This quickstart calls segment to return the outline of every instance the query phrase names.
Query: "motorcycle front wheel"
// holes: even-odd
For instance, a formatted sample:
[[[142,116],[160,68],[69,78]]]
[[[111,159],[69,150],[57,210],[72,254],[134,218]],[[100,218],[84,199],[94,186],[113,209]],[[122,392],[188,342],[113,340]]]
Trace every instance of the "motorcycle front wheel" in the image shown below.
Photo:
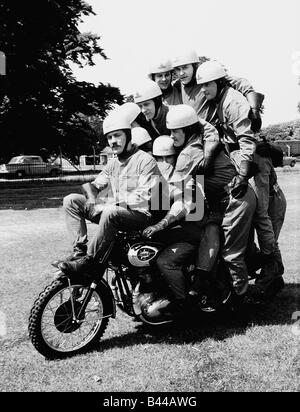
[[[111,313],[109,313],[109,297],[104,289],[100,284],[93,290],[92,295],[83,314],[79,316],[80,309],[90,285],[85,285],[81,282],[73,281],[69,285],[68,278],[63,277],[54,281],[48,286],[44,290],[35,301],[30,313],[28,329],[30,338],[33,345],[37,351],[47,358],[59,358],[79,353],[92,348],[102,337],[108,324]]]

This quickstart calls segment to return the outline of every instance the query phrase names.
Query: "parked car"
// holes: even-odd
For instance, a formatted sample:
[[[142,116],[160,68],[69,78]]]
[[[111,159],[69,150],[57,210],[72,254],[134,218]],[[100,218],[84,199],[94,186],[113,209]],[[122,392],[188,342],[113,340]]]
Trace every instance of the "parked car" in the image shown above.
[[[61,168],[58,164],[47,163],[43,161],[42,157],[34,155],[23,155],[14,157],[6,164],[0,164],[0,175],[8,176],[13,176],[18,178],[22,178],[26,176],[49,176],[53,177],[58,176],[61,172]]]
[[[296,158],[292,156],[284,156],[283,159],[283,166],[289,165],[288,166],[294,167],[297,161],[297,158]]]

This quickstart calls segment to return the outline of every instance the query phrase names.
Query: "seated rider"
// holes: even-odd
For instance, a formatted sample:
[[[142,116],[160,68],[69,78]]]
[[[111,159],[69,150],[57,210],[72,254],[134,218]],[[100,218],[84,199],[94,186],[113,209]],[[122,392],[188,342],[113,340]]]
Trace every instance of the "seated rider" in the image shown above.
[[[149,201],[158,194],[156,192],[159,185],[160,173],[156,161],[152,156],[137,148],[131,141],[131,126],[128,118],[117,110],[110,113],[103,122],[103,132],[116,156],[107,163],[94,181],[83,185],[85,196],[78,194],[72,194],[64,198],[63,204],[67,228],[72,238],[73,253],[66,259],[55,264],[66,274],[81,272],[95,273],[95,271],[104,270],[107,257],[114,243],[116,235],[119,230],[140,230],[151,224],[152,215]],[[98,194],[109,186],[110,183],[113,196],[106,205],[98,207],[96,200]],[[88,244],[86,219],[99,224],[92,240]]]

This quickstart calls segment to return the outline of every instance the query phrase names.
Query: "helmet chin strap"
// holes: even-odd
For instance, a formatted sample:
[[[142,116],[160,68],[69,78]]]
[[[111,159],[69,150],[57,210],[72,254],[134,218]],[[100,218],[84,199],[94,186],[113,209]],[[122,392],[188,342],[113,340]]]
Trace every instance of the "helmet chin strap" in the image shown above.
[[[155,113],[153,119],[155,119],[157,117],[159,110],[162,105],[162,101],[160,96],[158,100],[158,98],[155,98],[153,99],[155,107]]]
[[[118,156],[120,158],[126,158],[128,154],[128,146],[131,141],[131,130],[127,129],[125,131],[124,129],[126,136],[126,140],[125,145],[122,151]]]

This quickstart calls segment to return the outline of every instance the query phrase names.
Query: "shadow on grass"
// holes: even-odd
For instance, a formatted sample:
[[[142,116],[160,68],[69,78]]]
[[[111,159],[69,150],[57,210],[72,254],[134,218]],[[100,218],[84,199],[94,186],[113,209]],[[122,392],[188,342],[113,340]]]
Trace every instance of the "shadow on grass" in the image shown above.
[[[245,305],[244,310],[237,315],[231,313],[205,314],[201,312],[192,318],[184,319],[184,322],[155,327],[147,325],[128,316],[128,322],[135,322],[135,331],[111,338],[101,340],[94,348],[86,351],[84,349],[81,353],[102,352],[116,348],[125,348],[140,344],[171,344],[169,345],[193,344],[198,343],[206,339],[212,339],[216,341],[222,341],[237,335],[245,335],[248,329],[256,326],[283,325],[291,324],[292,320],[292,314],[299,309],[300,285],[286,283],[284,289],[271,301],[262,305]],[[46,358],[50,361],[59,361],[60,357]],[[66,356],[70,358],[77,355],[75,354]]]
[[[299,298],[300,286],[295,284],[286,284],[284,289],[271,301],[262,305],[246,305],[242,312],[238,316],[231,313],[207,314],[202,313],[189,319],[185,319],[182,323],[153,327],[137,322],[135,327],[136,331],[102,341],[97,345],[96,350],[101,352],[113,348],[122,348],[138,344],[151,343],[166,344],[180,344],[201,342],[203,339],[211,338],[217,341],[221,341],[229,338],[235,335],[244,335],[249,328],[256,326],[279,325],[291,324],[292,315],[297,309],[297,301],[299,303]],[[128,317],[128,322],[134,321]]]

